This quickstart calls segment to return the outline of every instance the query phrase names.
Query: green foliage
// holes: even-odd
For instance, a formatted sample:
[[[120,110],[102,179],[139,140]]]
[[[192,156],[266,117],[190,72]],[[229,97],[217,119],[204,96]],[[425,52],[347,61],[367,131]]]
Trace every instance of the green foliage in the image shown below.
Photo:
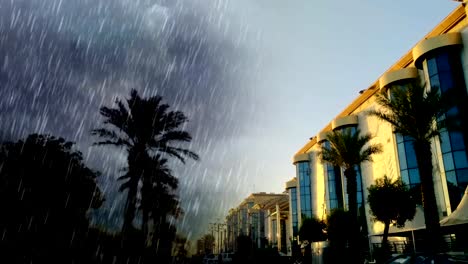
[[[399,86],[392,87],[390,97],[383,93],[376,94],[376,101],[383,109],[370,111],[367,113],[391,124],[393,126],[394,132],[411,137],[417,141],[429,141],[438,134],[444,123],[439,122],[446,111],[446,104],[435,88],[430,91],[426,91],[425,87],[414,81],[403,87]],[[438,126],[433,125],[438,121]]]
[[[449,93],[441,97],[436,86],[427,91],[424,86],[416,82],[412,82],[404,86],[396,86],[391,88],[391,96],[387,96],[383,93],[377,94],[376,101],[381,108],[378,110],[369,111],[369,115],[376,117],[391,124],[395,132],[412,138],[421,180],[421,198],[424,209],[424,214],[427,233],[427,239],[429,240],[430,250],[435,252],[439,250],[440,228],[438,212],[433,180],[433,170],[431,146],[431,141],[434,136],[438,135],[440,130],[449,124],[454,123],[453,120],[449,120],[444,114],[453,100],[446,100],[450,97],[458,98]]]
[[[247,259],[251,254],[252,245],[252,241],[250,237],[246,235],[239,235],[236,240],[237,248],[236,256],[240,259],[245,260],[243,259]]]
[[[381,145],[377,144],[369,144],[372,138],[370,134],[360,135],[360,130],[358,129],[354,132],[350,129],[345,129],[342,131],[332,131],[327,135],[327,139],[330,144],[329,148],[322,145],[319,155],[322,161],[330,163],[331,165],[340,167],[344,169],[344,174],[347,180],[347,186],[350,220],[347,225],[353,234],[350,241],[351,252],[355,254],[351,257],[353,262],[359,262],[360,242],[360,225],[357,218],[358,214],[357,201],[357,191],[356,166],[359,166],[363,162],[368,161],[372,161],[372,155],[382,152]]]
[[[372,137],[370,134],[360,135],[360,131],[358,128],[354,133],[350,130],[347,129],[343,131],[332,131],[327,135],[327,139],[332,147],[328,148],[322,147],[319,153],[319,156],[322,161],[330,163],[331,165],[341,167],[345,169],[351,168],[366,161],[372,161],[372,155],[382,152],[381,145],[373,144],[375,145],[369,144]]]
[[[205,234],[202,239],[203,245],[203,249],[204,253],[212,253],[215,245],[215,238],[214,236],[210,234]]]
[[[350,223],[352,223],[352,217],[350,213],[341,209],[334,209],[330,214],[327,219],[327,233],[329,244],[329,248],[327,253],[327,257],[328,263],[358,263],[358,261],[354,260],[352,256],[348,255],[350,251],[354,251],[354,249],[348,248],[347,245],[352,246],[351,244],[356,233],[351,227],[350,229]]]
[[[406,221],[410,221],[413,219],[416,212],[416,205],[407,186],[400,180],[393,181],[385,175],[383,178],[377,179],[375,184],[371,185],[368,189],[369,193],[368,198],[370,209],[375,221],[393,224],[399,227],[404,227]]]
[[[352,230],[350,230],[349,225],[351,221],[351,217],[350,213],[341,209],[335,209],[330,214],[327,219],[327,235],[330,242],[330,246],[335,249],[339,249],[343,250],[346,246],[347,241],[348,241],[352,234]]]
[[[17,142],[7,142],[0,145],[0,209],[3,213],[0,219],[0,228],[2,235],[0,246],[6,252],[22,259],[17,261],[27,263],[34,260],[59,260],[68,261],[72,258],[79,259],[88,227],[87,212],[93,208],[99,208],[104,200],[96,182],[96,177],[100,174],[90,169],[84,165],[81,153],[75,150],[72,143],[64,139],[51,136],[35,134]]]
[[[326,224],[322,221],[315,218],[305,218],[303,220],[299,230],[299,239],[302,241],[306,241],[312,242],[323,241],[327,238],[326,237],[323,231],[325,230],[326,226]]]

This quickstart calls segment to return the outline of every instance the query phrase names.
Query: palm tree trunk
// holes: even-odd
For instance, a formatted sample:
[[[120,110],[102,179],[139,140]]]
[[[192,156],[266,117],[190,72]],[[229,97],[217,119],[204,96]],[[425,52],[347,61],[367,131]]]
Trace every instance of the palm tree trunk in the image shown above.
[[[385,250],[387,250],[388,244],[388,237],[390,224],[390,220],[386,220],[385,222],[384,220],[384,230],[382,240],[382,248]]]
[[[128,189],[125,211],[123,229],[124,234],[131,230],[133,227],[133,221],[135,217],[136,211],[136,198],[138,190],[138,183],[142,176],[144,165],[144,160],[147,154],[144,146],[137,145],[132,148],[128,151],[128,172],[130,176],[129,183],[130,181],[129,191]]]
[[[347,186],[348,202],[348,206],[350,214],[353,220],[353,221],[357,220],[357,185],[356,172],[354,168],[354,167],[350,168],[345,169],[344,174],[347,180]]]
[[[437,253],[440,249],[440,242],[441,238],[440,233],[439,215],[435,193],[433,178],[432,171],[433,173],[432,156],[430,142],[427,141],[423,142],[414,141],[414,147],[419,168],[421,182],[422,202],[424,209],[424,213],[426,228],[426,240],[428,244],[427,252]]]
[[[126,234],[133,228],[133,224],[132,224],[135,217],[136,205],[136,197],[138,185],[138,181],[131,179],[130,181],[132,182],[127,194],[127,198],[126,203],[124,214],[124,221],[122,229],[123,233]]]
[[[344,174],[347,180],[348,205],[350,216],[352,221],[350,224],[352,232],[351,231],[351,236],[349,240],[350,247],[349,247],[352,259],[355,261],[351,263],[359,263],[360,244],[359,246],[360,236],[360,229],[358,224],[357,213],[357,185],[356,172],[354,167],[344,169]]]

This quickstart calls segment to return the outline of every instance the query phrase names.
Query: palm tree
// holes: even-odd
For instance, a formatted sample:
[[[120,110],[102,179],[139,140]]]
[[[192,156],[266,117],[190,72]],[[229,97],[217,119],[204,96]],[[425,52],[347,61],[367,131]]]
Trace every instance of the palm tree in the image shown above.
[[[27,262],[43,262],[56,263],[87,262],[87,250],[93,248],[85,246],[83,242],[87,236],[89,225],[89,213],[91,209],[99,209],[104,199],[102,193],[97,184],[97,177],[101,174],[87,167],[83,160],[81,152],[77,151],[73,143],[62,138],[49,135],[32,134],[23,139],[16,142],[0,142],[0,209],[2,213],[0,220],[0,229],[2,233],[0,244],[2,251],[1,260],[12,259],[6,262],[22,263]]]
[[[163,226],[167,224],[168,217],[178,218],[182,212],[181,208],[179,206],[179,201],[177,197],[174,193],[178,186],[178,179],[173,176],[172,173],[167,164],[168,160],[157,155],[149,159],[143,175],[143,182],[141,192],[141,200],[140,209],[143,215],[142,222],[143,231],[146,235],[150,225],[149,220],[152,219],[153,234],[152,241],[158,241],[161,233],[159,231]]]
[[[344,170],[344,174],[347,180],[347,190],[349,205],[348,203],[350,216],[354,223],[352,223],[354,236],[353,234],[352,238],[354,241],[350,243],[351,247],[358,247],[359,234],[359,226],[357,223],[357,176],[356,167],[366,161],[372,161],[372,155],[382,152],[381,145],[369,144],[372,137],[370,134],[360,135],[360,130],[358,129],[354,132],[350,129],[346,129],[342,131],[332,131],[327,135],[327,139],[330,143],[330,147],[322,146],[319,155],[322,161],[326,162],[334,166],[340,167]],[[357,248],[352,248],[351,251],[357,254],[360,250]]]
[[[410,191],[404,183],[400,180],[393,181],[385,175],[383,178],[377,179],[375,184],[371,185],[368,189],[369,193],[367,198],[374,220],[384,223],[384,231],[382,241],[382,246],[386,247],[388,239],[388,235],[390,224],[394,224],[398,227],[404,227],[406,221],[413,219],[416,212],[416,203],[411,195]]]
[[[347,190],[349,202],[349,209],[352,219],[357,219],[357,178],[356,167],[358,166],[363,162],[368,161],[372,161],[372,155],[382,152],[380,144],[368,145],[373,136],[369,134],[361,136],[359,128],[354,132],[347,129],[342,131],[332,131],[326,136],[330,144],[329,148],[324,146],[320,149],[319,156],[321,160],[335,166],[343,168],[345,176],[347,180]]]
[[[425,91],[425,87],[415,82],[403,87],[393,87],[391,91],[391,96],[387,97],[383,92],[376,95],[376,102],[381,106],[381,110],[377,110],[369,111],[369,115],[374,116],[393,125],[394,132],[412,138],[420,175],[421,183],[422,201],[424,209],[424,214],[428,239],[433,240],[428,244],[432,247],[430,252],[436,252],[439,248],[440,226],[436,199],[434,189],[431,144],[431,140],[439,134],[439,130],[444,124],[436,121],[443,119],[445,111],[444,102],[436,89],[431,89],[431,91]]]
[[[196,160],[199,159],[198,155],[187,149],[180,147],[180,143],[190,142],[192,138],[188,132],[180,129],[183,124],[187,122],[187,117],[180,111],[169,111],[169,105],[162,103],[162,96],[154,96],[147,98],[142,98],[136,90],[131,90],[130,97],[125,100],[116,99],[115,107],[110,108],[105,106],[100,108],[100,113],[104,118],[104,127],[92,130],[92,135],[98,136],[101,140],[95,143],[95,145],[111,145],[125,148],[127,152],[127,173],[122,179],[127,181],[121,185],[121,190],[127,190],[127,198],[125,207],[123,231],[127,231],[133,227],[132,223],[135,216],[138,187],[139,182],[143,181],[145,168],[150,160],[158,154],[173,157],[184,163],[186,157]]]

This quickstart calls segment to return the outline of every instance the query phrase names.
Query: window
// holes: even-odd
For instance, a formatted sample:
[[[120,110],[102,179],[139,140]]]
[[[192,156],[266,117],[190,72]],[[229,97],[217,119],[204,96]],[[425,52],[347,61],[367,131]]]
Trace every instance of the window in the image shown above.
[[[293,237],[296,237],[298,234],[298,224],[297,205],[297,192],[296,188],[290,188],[291,209],[292,215],[292,223],[293,233]]]
[[[420,183],[420,179],[418,165],[414,148],[413,143],[413,139],[407,136],[403,136],[400,134],[396,134],[397,143],[398,158],[400,169],[401,180],[411,188],[417,187]]]
[[[296,165],[297,173],[299,181],[300,193],[299,197],[300,199],[300,203],[301,215],[308,218],[312,217],[311,196],[311,184],[310,180],[311,174],[309,162],[305,161],[306,162],[298,162]]]
[[[343,208],[343,196],[342,191],[341,172],[341,168],[333,166],[327,163],[325,165],[325,178],[326,184],[325,188],[326,194],[326,201],[327,207],[329,211],[339,208]],[[326,148],[330,148],[330,144],[327,140],[322,143],[322,146]]]
[[[468,166],[467,151],[464,137],[461,132],[452,130],[448,129],[441,129],[439,138],[440,142],[443,162],[448,188],[449,186],[449,194],[452,210],[454,210],[462,196],[468,182],[467,176],[468,172]],[[438,89],[443,95],[450,91],[455,96],[467,96],[463,71],[458,50],[448,49],[442,49],[437,52],[431,54],[423,63],[423,67],[429,77],[429,87],[433,89]],[[445,116],[455,118],[462,127],[468,124],[463,124],[465,121],[460,114],[461,105],[454,104],[445,114]]]

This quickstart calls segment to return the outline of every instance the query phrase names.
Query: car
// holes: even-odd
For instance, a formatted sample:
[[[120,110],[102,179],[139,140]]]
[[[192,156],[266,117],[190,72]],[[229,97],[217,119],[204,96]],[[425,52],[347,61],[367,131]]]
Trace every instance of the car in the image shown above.
[[[233,261],[233,259],[234,253],[230,252],[225,252],[227,253],[221,253],[221,263],[232,263]]]
[[[393,257],[388,260],[385,264],[405,264],[409,263],[414,264],[430,264],[434,261],[434,256],[426,254],[419,253],[417,254],[401,254]],[[439,262],[444,264],[449,263],[468,263],[468,261],[465,257],[449,255],[450,254],[440,254],[435,256],[435,258],[439,260]]]
[[[218,256],[213,254],[207,254],[203,259],[203,264],[218,264]]]

